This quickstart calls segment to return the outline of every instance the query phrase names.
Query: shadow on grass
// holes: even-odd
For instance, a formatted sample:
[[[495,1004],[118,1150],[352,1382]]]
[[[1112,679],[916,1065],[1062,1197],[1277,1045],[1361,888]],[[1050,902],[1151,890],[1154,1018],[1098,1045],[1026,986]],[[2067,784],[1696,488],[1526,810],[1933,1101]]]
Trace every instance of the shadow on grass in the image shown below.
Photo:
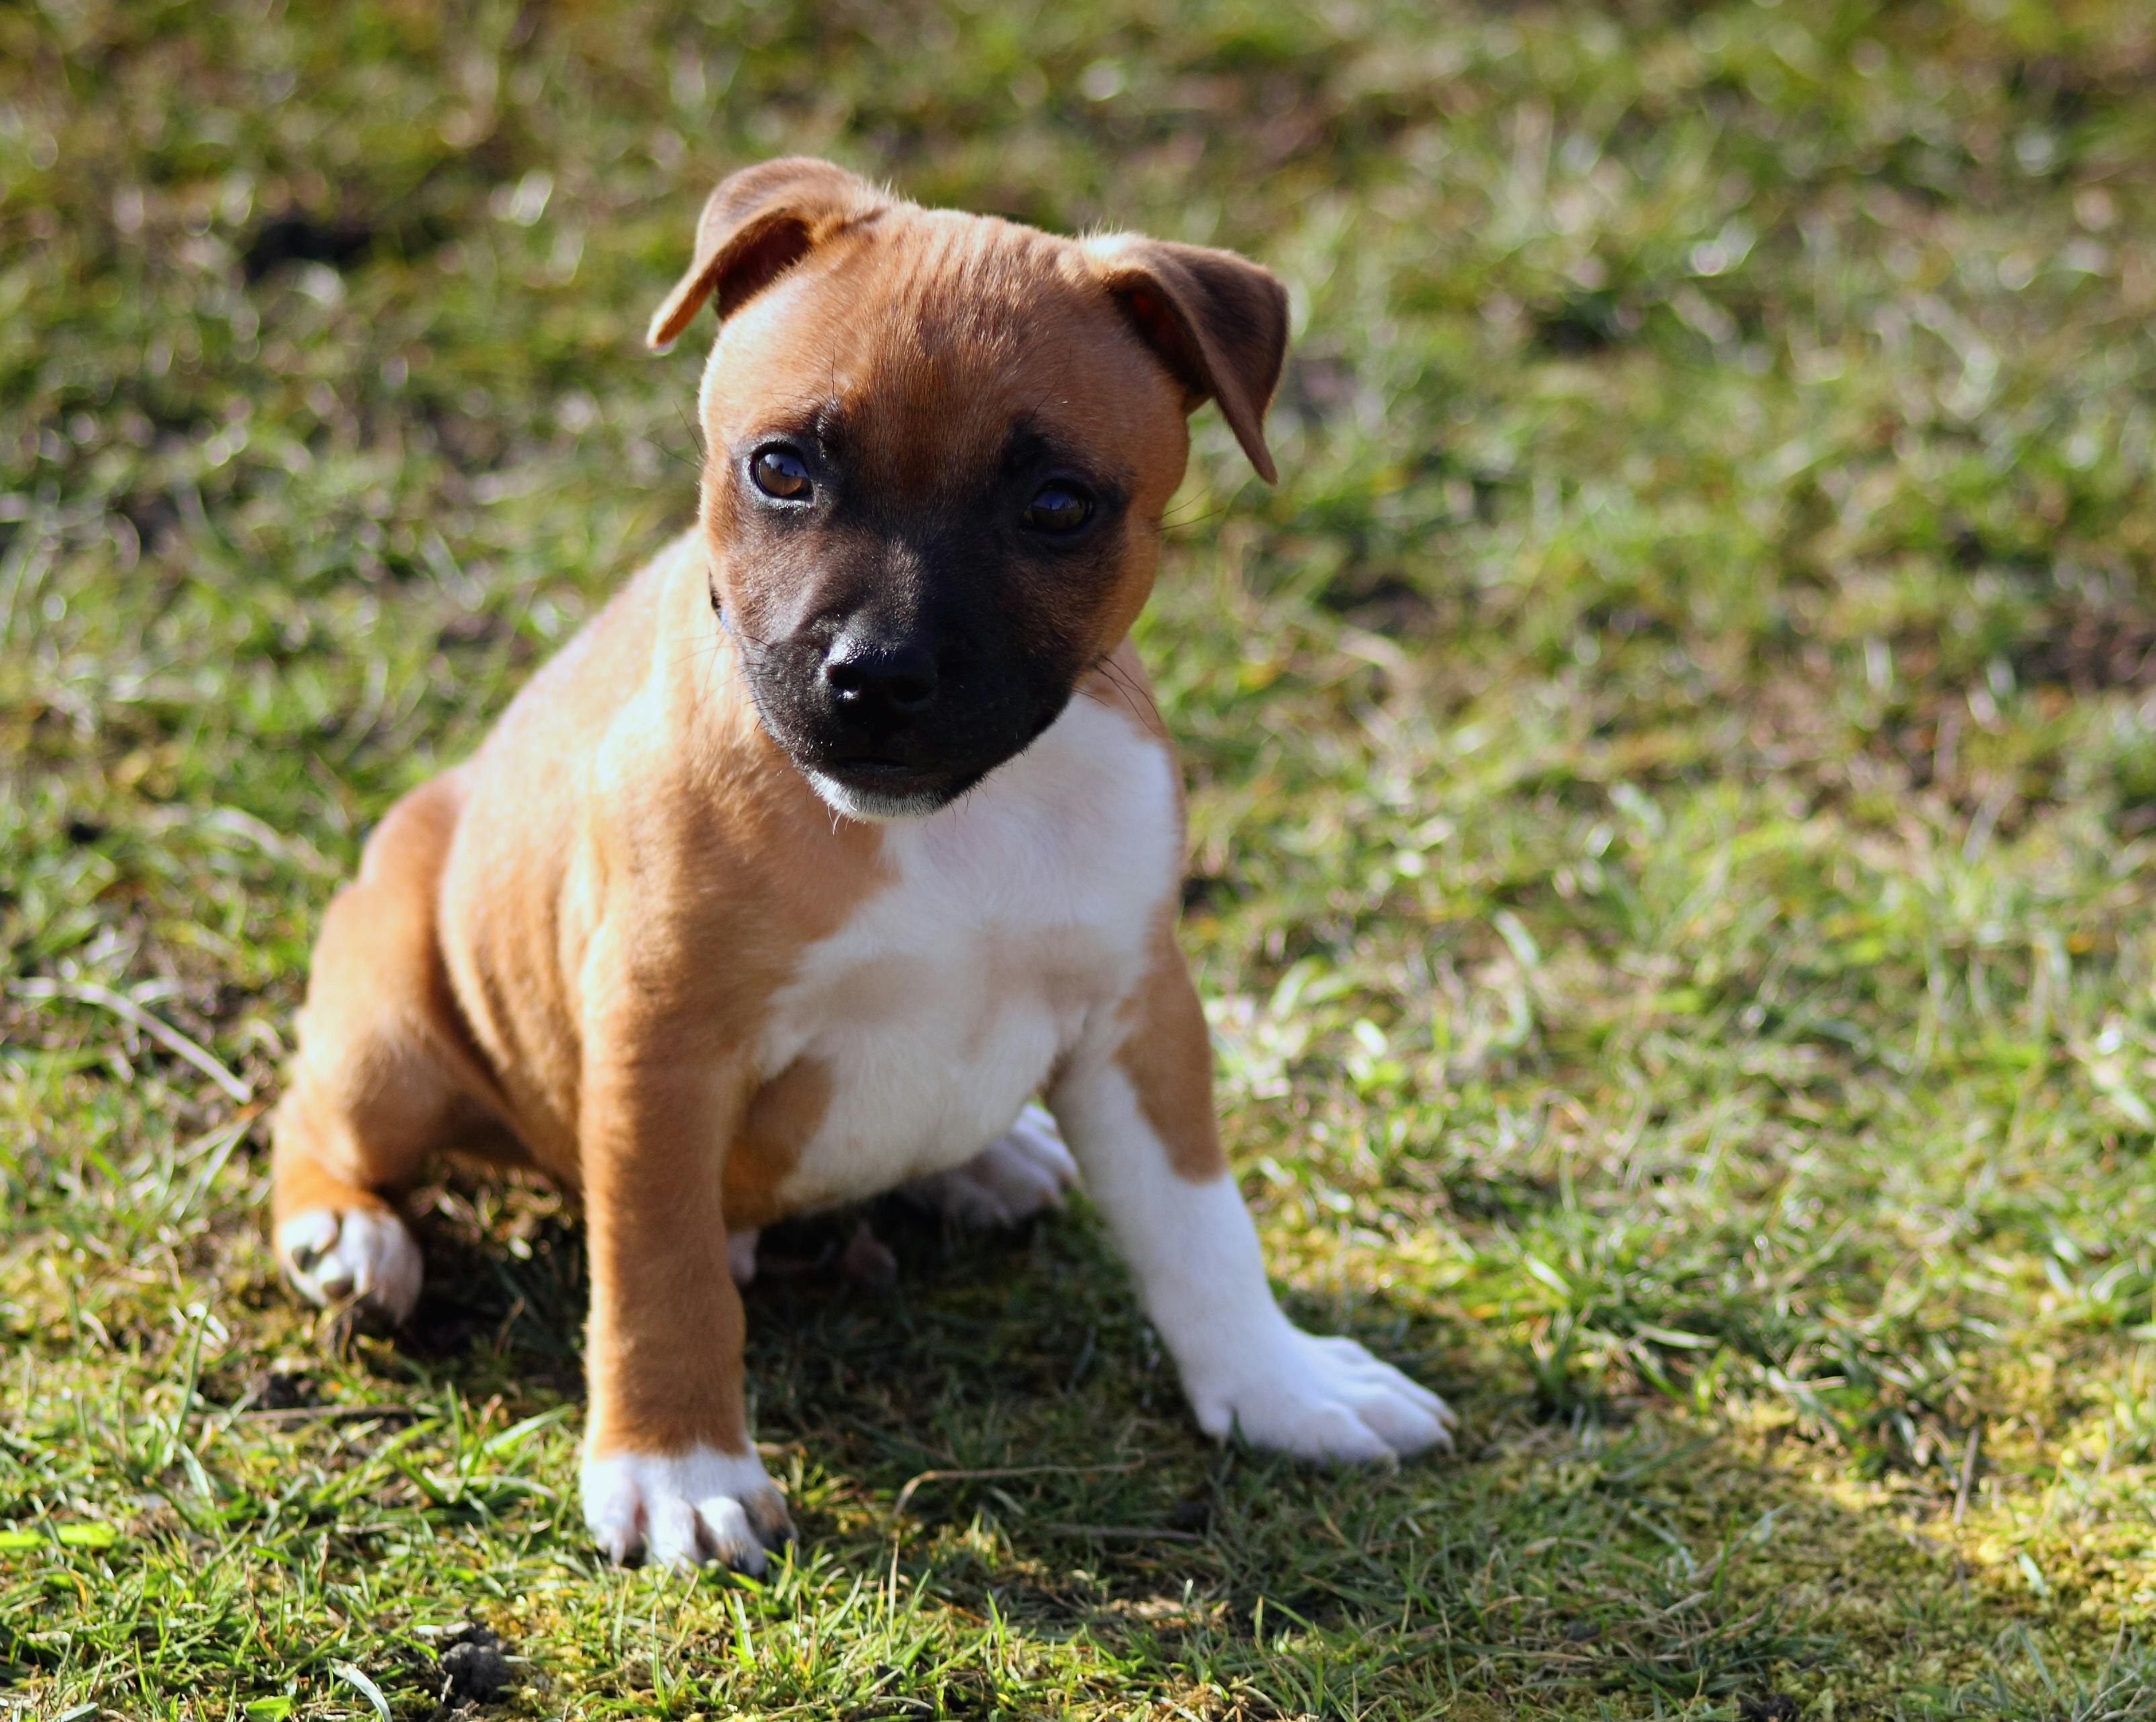
[[[1037,1641],[1088,1640],[1126,1663],[1248,1694],[1255,1714],[1356,1714],[1370,1700],[1482,1714],[1665,1712],[1766,1720],[1806,1714],[2103,1718],[2156,1696],[2156,1667],[2133,1646],[2046,1652],[2021,1627],[1999,1642],[2000,1601],[1948,1547],[1837,1503],[1816,1483],[1766,1460],[1744,1432],[1650,1406],[1625,1417],[1586,1402],[1557,1415],[1524,1366],[1482,1333],[1454,1331],[1374,1291],[1331,1313],[1371,1345],[1452,1396],[1467,1416],[1462,1451],[1384,1471],[1314,1469],[1207,1442],[1189,1421],[1171,1365],[1137,1313],[1126,1277],[1088,1214],[1055,1218],[1004,1234],[967,1235],[892,1200],[767,1233],[758,1281],[748,1289],[748,1375],[757,1437],[794,1498],[805,1560],[826,1559]],[[557,1200],[539,1192],[457,1185],[422,1224],[431,1279],[418,1314],[393,1353],[398,1369],[523,1417],[578,1396],[585,1273],[580,1231]],[[864,1211],[899,1263],[894,1284],[866,1284],[841,1267]],[[933,1709],[987,1701],[941,1676],[889,1689]]]

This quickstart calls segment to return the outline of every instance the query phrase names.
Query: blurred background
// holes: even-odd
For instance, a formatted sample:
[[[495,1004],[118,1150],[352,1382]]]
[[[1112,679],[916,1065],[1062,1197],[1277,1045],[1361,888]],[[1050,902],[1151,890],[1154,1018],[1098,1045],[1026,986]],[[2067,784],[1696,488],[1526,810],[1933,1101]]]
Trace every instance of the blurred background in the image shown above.
[[[1787,1717],[2148,1714],[2156,1478],[2156,1004],[2148,902],[2156,810],[2156,17],[2139,0],[1327,4],[49,4],[0,6],[0,1330],[20,1352],[1,1407],[0,1581],[0,1672],[44,1704],[143,1702],[177,1715],[346,1714],[353,1662],[416,1716],[440,1685],[429,1623],[479,1609],[524,1648],[532,1714],[1110,1714]],[[761,1411],[823,1564],[777,1593],[656,1593],[587,1568],[567,1509],[581,1267],[558,1205],[445,1186],[424,1195],[436,1283],[416,1339],[324,1349],[280,1293],[259,1234],[261,1136],[321,907],[393,797],[468,751],[516,686],[695,506],[699,331],[661,359],[639,341],[716,177],[773,153],[824,154],[923,202],[1240,248],[1290,283],[1295,346],[1270,426],[1283,483],[1257,484],[1208,409],[1142,641],[1194,789],[1186,933],[1216,1021],[1227,1138],[1305,1317],[1355,1329],[1467,1408],[1465,1461],[1337,1483],[1216,1456],[1190,1430],[1089,1225],[995,1248],[910,1234],[894,1327],[810,1274],[759,1290]],[[335,1420],[253,1422],[266,1399],[401,1404],[418,1483]],[[1123,1470],[958,1483],[894,1517],[909,1476],[1142,1456]],[[912,1615],[850,1624],[848,1586],[884,1569],[913,1586]]]

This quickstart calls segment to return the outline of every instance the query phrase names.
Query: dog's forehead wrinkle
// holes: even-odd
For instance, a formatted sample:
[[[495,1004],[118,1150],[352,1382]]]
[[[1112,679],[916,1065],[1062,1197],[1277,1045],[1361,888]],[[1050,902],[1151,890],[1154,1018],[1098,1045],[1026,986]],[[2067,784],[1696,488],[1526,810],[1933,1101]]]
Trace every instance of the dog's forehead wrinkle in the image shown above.
[[[871,249],[859,254],[848,275],[867,279],[851,282],[880,315],[870,347],[886,357],[910,353],[940,353],[983,368],[1022,364],[1029,357],[1067,360],[1067,330],[1091,321],[1105,331],[1116,326],[1106,299],[1065,265],[1066,241],[995,219],[932,212],[885,254]]]
[[[1009,424],[999,465],[999,475],[1008,479],[1034,472],[1062,469],[1083,476],[1120,495],[1129,488],[1133,477],[1121,447],[1088,446],[1041,422],[1039,414],[1043,401]]]
[[[838,477],[954,496],[969,486],[977,493],[1031,457],[1055,460],[1091,480],[1107,478],[1133,496],[1183,457],[1183,409],[1072,242],[992,218],[903,208],[750,307],[737,333],[743,352],[737,407],[719,409],[737,434],[747,411],[770,412],[776,398],[790,398],[815,420],[814,436],[831,454]],[[1053,450],[1017,449],[1023,429],[1043,436]]]

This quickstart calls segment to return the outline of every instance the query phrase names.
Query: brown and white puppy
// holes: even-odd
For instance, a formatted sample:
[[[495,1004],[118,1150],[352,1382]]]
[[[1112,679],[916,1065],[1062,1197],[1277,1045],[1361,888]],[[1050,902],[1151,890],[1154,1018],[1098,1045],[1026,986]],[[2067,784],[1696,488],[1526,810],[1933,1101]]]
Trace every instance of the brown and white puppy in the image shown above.
[[[729,177],[704,210],[692,264],[651,326],[664,346],[712,300],[723,324],[700,392],[706,456],[699,524],[647,566],[520,695],[476,755],[393,807],[326,918],[275,1146],[275,1236],[290,1277],[318,1301],[355,1296],[401,1319],[417,1300],[421,1262],[391,1200],[444,1147],[536,1166],[581,1195],[590,1236],[589,1412],[581,1487],[588,1524],[609,1555],[758,1568],[791,1528],[743,1416],[742,1298],[757,1227],[903,1185],[965,1218],[1009,1221],[1047,1205],[1082,1171],[1208,1432],[1321,1459],[1381,1459],[1449,1439],[1443,1403],[1353,1342],[1304,1334],[1280,1313],[1214,1130],[1207,1027],[1173,936],[1183,848],[1179,774],[1127,636],[1154,579],[1163,510],[1185,471],[1188,412],[1214,398],[1260,474],[1274,475],[1260,424],[1284,354],[1286,297],[1273,276],[1233,254],[1123,235],[1079,240],[896,200],[825,162],[776,160]]]

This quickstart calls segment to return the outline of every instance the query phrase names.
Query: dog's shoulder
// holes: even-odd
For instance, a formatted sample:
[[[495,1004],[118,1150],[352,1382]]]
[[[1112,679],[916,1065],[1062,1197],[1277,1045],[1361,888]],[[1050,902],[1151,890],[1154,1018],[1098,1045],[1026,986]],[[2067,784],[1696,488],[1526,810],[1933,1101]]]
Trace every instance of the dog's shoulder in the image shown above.
[[[694,532],[676,537],[621,586],[594,616],[535,674],[510,703],[474,762],[483,774],[529,761],[558,779],[566,768],[593,754],[594,739],[618,730],[635,701],[649,696],[656,652],[666,630],[667,611],[680,603],[683,586],[691,583],[705,553]]]

